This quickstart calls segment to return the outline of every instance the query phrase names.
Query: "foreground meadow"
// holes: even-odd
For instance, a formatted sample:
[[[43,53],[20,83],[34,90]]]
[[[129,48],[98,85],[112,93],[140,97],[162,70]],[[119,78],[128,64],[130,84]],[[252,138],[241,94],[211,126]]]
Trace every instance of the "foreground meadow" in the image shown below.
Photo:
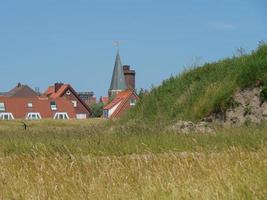
[[[28,122],[28,129],[24,130],[20,121],[8,122],[0,122],[0,199],[7,199],[266,199],[267,193],[267,125],[256,127],[248,127],[224,130],[218,129],[214,134],[189,134],[165,133],[153,130],[140,130],[135,133],[123,128],[119,131],[112,128],[112,124],[101,120],[90,120],[86,121],[52,121]]]

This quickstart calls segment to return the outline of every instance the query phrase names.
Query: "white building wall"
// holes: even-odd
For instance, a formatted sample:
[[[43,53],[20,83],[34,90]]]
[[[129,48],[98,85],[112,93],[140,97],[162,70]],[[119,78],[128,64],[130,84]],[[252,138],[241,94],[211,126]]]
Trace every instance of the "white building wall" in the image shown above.
[[[120,105],[121,101],[119,102],[112,107],[108,112],[108,118],[112,117],[111,116],[118,107]]]

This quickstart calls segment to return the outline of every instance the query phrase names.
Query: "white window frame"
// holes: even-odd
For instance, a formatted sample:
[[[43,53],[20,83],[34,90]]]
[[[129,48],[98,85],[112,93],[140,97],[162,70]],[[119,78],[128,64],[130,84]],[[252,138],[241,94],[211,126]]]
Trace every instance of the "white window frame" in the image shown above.
[[[27,114],[26,119],[29,120],[38,120],[42,119],[42,118],[39,112],[31,112]],[[37,116],[37,118],[32,118],[33,115]]]
[[[0,120],[14,120],[14,117],[12,113],[2,112],[0,114]],[[6,118],[3,116],[8,115],[8,119],[4,119]]]
[[[134,98],[130,99],[130,106],[135,106],[137,101],[135,100],[137,99],[132,99]]]
[[[87,118],[87,114],[85,113],[79,113],[77,114],[76,115],[76,119],[83,120],[81,119],[86,119]]]
[[[76,109],[77,105],[77,101],[76,100],[72,100],[73,107],[75,107]]]
[[[51,101],[50,103],[50,107],[52,111],[53,111],[57,110],[57,106],[56,102],[55,101]],[[51,103],[54,102],[55,104],[52,105]]]
[[[66,116],[63,118],[62,119],[62,120],[66,120],[67,119],[68,121],[69,117],[67,113],[68,112],[56,112],[53,119],[59,119],[60,121],[61,118],[58,117],[61,115]]]
[[[3,106],[0,107],[0,111],[5,111],[6,110],[5,107],[5,103],[4,102],[0,102],[0,104]]]
[[[28,102],[27,105],[28,108],[32,108],[33,107],[33,103],[32,102]]]

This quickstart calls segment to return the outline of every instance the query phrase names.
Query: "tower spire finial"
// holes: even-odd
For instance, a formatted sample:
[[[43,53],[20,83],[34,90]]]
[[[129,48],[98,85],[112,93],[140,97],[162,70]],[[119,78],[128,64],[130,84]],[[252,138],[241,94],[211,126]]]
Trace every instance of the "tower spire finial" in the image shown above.
[[[114,40],[113,42],[113,46],[117,48],[117,52],[119,52],[120,46],[120,44],[121,42],[117,40]]]

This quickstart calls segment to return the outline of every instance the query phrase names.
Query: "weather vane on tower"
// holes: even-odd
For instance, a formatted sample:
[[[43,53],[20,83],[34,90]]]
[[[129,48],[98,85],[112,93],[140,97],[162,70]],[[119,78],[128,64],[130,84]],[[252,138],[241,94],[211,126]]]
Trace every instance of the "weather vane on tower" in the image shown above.
[[[113,43],[113,46],[117,48],[118,51],[121,43],[119,40],[115,40],[111,43]]]

